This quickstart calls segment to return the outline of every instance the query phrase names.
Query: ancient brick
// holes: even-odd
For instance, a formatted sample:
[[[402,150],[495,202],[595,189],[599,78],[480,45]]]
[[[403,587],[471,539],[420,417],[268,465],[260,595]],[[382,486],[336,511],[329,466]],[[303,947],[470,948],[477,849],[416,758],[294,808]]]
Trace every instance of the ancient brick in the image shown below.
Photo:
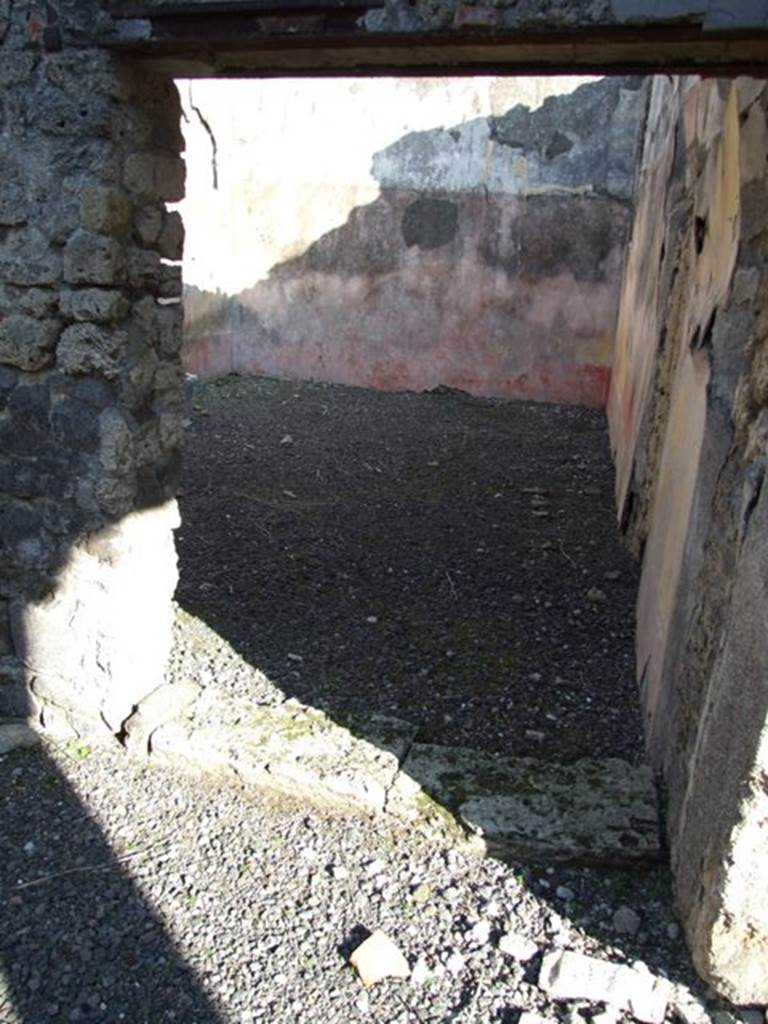
[[[167,214],[163,228],[157,243],[159,252],[164,258],[175,261],[181,260],[183,255],[184,237],[184,226],[180,213],[173,211]]]
[[[62,332],[57,351],[57,361],[60,368],[67,374],[99,374],[109,379],[117,376],[120,369],[120,355],[125,346],[126,336],[124,332],[112,330],[90,323],[78,323],[67,328]]]
[[[136,289],[155,290],[160,287],[162,279],[162,266],[159,255],[154,250],[134,249],[129,253],[128,264],[128,281],[131,287]]]
[[[39,59],[37,54],[26,52],[4,52],[0,67],[0,88],[5,88],[27,82],[30,80]]]
[[[39,320],[28,316],[11,314],[0,319],[0,362],[25,371],[39,370],[51,364],[59,328],[58,320]]]
[[[136,233],[141,243],[146,246],[153,246],[158,240],[163,229],[164,215],[163,210],[156,206],[140,206],[136,212],[134,222]]]
[[[86,288],[75,290],[61,292],[60,305],[62,315],[68,319],[101,323],[112,323],[120,320],[126,316],[130,307],[128,301],[121,291],[111,289]]]
[[[25,105],[25,116],[28,123],[44,133],[69,137],[80,137],[84,135],[107,136],[110,130],[112,118],[112,108],[108,101],[98,96],[90,95],[86,92],[76,97],[69,97],[49,89],[33,92],[27,97]]]
[[[0,658],[0,718],[25,718],[29,712],[32,704],[26,685],[26,677],[21,661],[9,654]]]
[[[36,287],[26,288],[3,288],[0,284],[0,315],[6,315],[13,312],[20,313],[36,318],[46,318],[57,313],[59,306],[59,292],[53,289]]]
[[[13,653],[13,645],[10,626],[8,601],[0,600],[0,656],[6,656]]]
[[[49,389],[45,386],[36,384],[28,386],[17,386],[10,393],[6,407],[10,417],[0,425],[0,448],[8,455],[39,457],[49,438]],[[23,423],[25,429],[19,430],[17,425]]]
[[[71,238],[64,249],[63,270],[65,280],[74,284],[94,284],[111,285],[121,283],[124,278],[125,268],[124,248],[117,240],[80,229]]]
[[[156,341],[159,352],[166,358],[172,358],[178,355],[181,348],[183,337],[183,309],[180,303],[172,305],[158,307],[156,319],[157,329],[157,337]]]
[[[50,545],[42,528],[42,521],[39,511],[27,504],[17,503],[9,506],[0,516],[0,545],[4,545],[16,565],[32,567],[44,566],[51,552]]]
[[[16,226],[26,222],[29,215],[29,207],[23,191],[19,186],[6,183],[0,196],[0,226]]]
[[[82,220],[85,227],[94,232],[118,237],[126,234],[131,225],[132,215],[132,206],[126,194],[119,188],[107,186],[98,186],[85,189],[81,200]]]
[[[186,169],[183,161],[179,158],[150,153],[132,153],[126,158],[124,172],[124,181],[127,188],[139,196],[150,198],[158,198],[168,202],[179,202],[184,196]]]
[[[27,256],[23,254],[8,256],[0,256],[0,281],[4,281],[9,285],[19,285],[28,288],[37,285],[53,285],[59,280],[61,273],[61,262],[57,255],[51,253],[40,256]]]

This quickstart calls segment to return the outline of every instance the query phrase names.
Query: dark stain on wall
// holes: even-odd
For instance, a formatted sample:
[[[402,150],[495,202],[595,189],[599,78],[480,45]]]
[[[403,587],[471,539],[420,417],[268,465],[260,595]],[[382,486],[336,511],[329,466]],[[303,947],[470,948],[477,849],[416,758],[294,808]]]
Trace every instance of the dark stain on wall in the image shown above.
[[[456,237],[458,230],[458,207],[456,203],[443,199],[425,197],[415,200],[404,211],[401,228],[403,239],[407,247],[416,246],[422,250],[436,249],[448,244]]]
[[[576,280],[594,282],[606,279],[606,262],[617,246],[622,246],[625,240],[627,215],[624,206],[617,202],[585,196],[531,196],[519,199],[517,216],[510,220],[489,220],[478,252],[487,266],[503,268],[507,273],[528,278],[539,278],[568,271]]]

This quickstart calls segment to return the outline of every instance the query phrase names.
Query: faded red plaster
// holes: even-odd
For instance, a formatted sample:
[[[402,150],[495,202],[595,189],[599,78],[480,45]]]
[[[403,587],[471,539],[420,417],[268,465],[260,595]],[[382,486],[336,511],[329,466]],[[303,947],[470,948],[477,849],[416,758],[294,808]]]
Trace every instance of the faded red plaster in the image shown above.
[[[357,211],[345,227],[324,237],[305,255],[275,268],[270,277],[232,299],[195,294],[186,326],[186,367],[202,376],[233,371],[320,380],[392,390],[426,390],[445,383],[474,394],[604,406],[607,396],[627,209],[618,202],[571,196],[566,212],[562,196],[555,202],[514,197],[452,196],[459,209],[456,238],[432,250],[404,245],[399,225],[414,195],[392,192],[381,198],[376,216]],[[568,215],[568,245],[557,239],[558,217]]]

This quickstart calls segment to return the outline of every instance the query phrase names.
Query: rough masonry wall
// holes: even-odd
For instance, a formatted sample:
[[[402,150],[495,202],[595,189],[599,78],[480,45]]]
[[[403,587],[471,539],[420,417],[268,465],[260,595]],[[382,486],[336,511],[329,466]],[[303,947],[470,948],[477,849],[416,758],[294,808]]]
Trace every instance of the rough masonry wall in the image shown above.
[[[609,414],[617,465],[617,498],[624,530],[643,562],[638,608],[637,665],[645,711],[650,752],[667,785],[669,833],[678,901],[698,969],[739,1003],[768,1003],[768,907],[756,895],[763,883],[768,835],[768,492],[763,484],[768,463],[768,187],[768,86],[749,79],[726,82],[659,78],[654,80],[635,219],[625,275]]]
[[[428,389],[444,383],[473,393],[603,405],[606,397],[638,139],[647,97],[639,79],[605,79],[576,85],[538,79],[410,80],[243,83],[224,91],[220,82],[189,85],[186,131],[194,158],[188,195],[182,208],[187,230],[185,366],[205,376],[233,371],[305,378],[392,389]],[[499,113],[459,119],[472,105],[495,107]],[[271,162],[270,151],[279,148],[287,156]],[[415,122],[440,126],[406,131]]]
[[[174,496],[179,459],[180,342],[181,338],[180,265],[182,238],[180,218],[165,211],[165,200],[178,200],[184,191],[178,101],[173,84],[143,72],[137,74],[103,51],[44,52],[51,39],[22,5],[13,5],[12,17],[0,18],[0,672],[0,716],[36,718],[55,735],[118,734],[135,705],[162,682],[171,626],[170,602],[176,578],[172,531],[176,518]],[[93,23],[95,11],[80,3],[77,14]]]

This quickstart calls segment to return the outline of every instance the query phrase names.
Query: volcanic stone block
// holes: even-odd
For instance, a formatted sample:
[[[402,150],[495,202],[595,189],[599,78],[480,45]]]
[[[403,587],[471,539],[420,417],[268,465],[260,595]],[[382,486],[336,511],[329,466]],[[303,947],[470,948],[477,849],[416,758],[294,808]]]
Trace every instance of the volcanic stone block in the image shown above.
[[[116,240],[79,228],[65,245],[63,267],[65,280],[74,284],[91,284],[112,285],[121,283],[124,277],[125,267],[125,255],[123,246]]]
[[[121,189],[106,186],[88,188],[82,195],[81,205],[83,224],[89,231],[115,236],[125,235],[131,226],[132,216],[132,205],[127,195]]]
[[[0,320],[0,361],[21,370],[28,371],[40,370],[52,364],[54,357],[54,350],[60,324],[55,320],[41,320],[23,315],[10,315]]]
[[[92,288],[65,291],[61,293],[60,306],[62,314],[69,319],[99,323],[111,323],[122,319],[130,308],[127,300],[121,291],[112,289]]]
[[[119,357],[126,343],[126,336],[124,332],[111,330],[91,323],[79,323],[66,328],[62,334],[58,347],[58,364],[64,372],[72,374],[99,374],[109,379],[117,376],[120,368]]]
[[[125,162],[124,177],[126,187],[137,195],[153,199],[161,199],[167,202],[179,202],[184,195],[186,170],[184,162],[179,158],[150,153],[134,153],[128,155]]]

